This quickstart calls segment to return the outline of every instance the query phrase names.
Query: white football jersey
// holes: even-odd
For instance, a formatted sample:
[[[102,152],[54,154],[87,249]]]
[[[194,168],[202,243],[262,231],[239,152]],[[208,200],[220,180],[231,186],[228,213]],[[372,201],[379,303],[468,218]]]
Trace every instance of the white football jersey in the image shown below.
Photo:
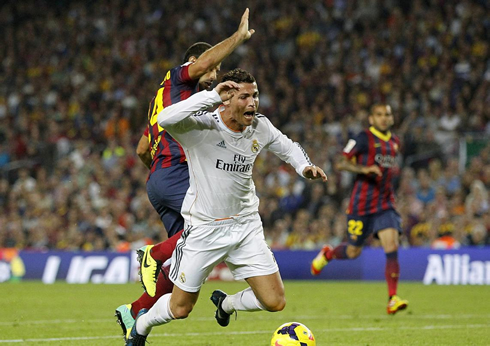
[[[199,92],[187,99],[167,107],[158,115],[158,122],[183,146],[189,167],[190,185],[184,200],[181,212],[188,225],[198,225],[229,217],[247,215],[258,211],[259,200],[255,192],[255,187],[252,177],[252,169],[255,160],[262,149],[270,150],[283,160],[291,164],[301,176],[305,167],[312,165],[307,155],[301,147],[279,131],[264,115],[256,114],[252,125],[247,127],[243,132],[236,132],[230,129],[223,123],[220,114],[224,106],[220,106],[213,112],[202,110],[221,102],[219,94],[214,90]]]

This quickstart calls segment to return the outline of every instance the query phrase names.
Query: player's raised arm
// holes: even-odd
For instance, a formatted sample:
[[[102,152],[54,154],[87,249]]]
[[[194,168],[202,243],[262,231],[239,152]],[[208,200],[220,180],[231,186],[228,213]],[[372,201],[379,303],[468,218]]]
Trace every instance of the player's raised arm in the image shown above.
[[[164,127],[173,125],[187,118],[199,110],[206,109],[214,105],[228,100],[233,96],[235,91],[241,87],[236,83],[232,81],[227,81],[219,84],[212,91],[203,91],[195,94],[189,98],[167,107],[162,110],[158,115],[158,122],[160,126]]]
[[[249,9],[247,8],[242,16],[240,24],[236,32],[231,36],[211,48],[202,54],[194,63],[189,66],[189,76],[193,79],[197,79],[204,75],[209,70],[219,64],[241,44],[247,40],[254,34],[255,30],[253,29],[249,29]]]
[[[213,89],[210,91],[202,91],[197,93],[185,100],[164,108],[158,115],[157,120],[160,126],[165,127],[174,125],[188,118],[193,114],[201,110],[206,109],[223,101],[217,91]]]

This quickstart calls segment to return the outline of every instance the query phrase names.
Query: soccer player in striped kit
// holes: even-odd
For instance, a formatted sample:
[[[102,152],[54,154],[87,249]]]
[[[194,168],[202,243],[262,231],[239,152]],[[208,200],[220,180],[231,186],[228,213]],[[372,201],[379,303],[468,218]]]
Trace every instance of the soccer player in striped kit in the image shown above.
[[[386,255],[385,277],[388,287],[388,303],[387,310],[388,314],[393,314],[407,307],[408,301],[400,299],[397,295],[397,285],[400,272],[398,258],[399,235],[401,231],[401,219],[395,208],[395,203],[393,179],[399,170],[396,163],[396,159],[400,146],[399,138],[389,131],[394,122],[394,118],[390,106],[385,104],[376,104],[371,107],[368,118],[370,127],[358,134],[356,138],[349,140],[343,151],[343,157],[336,169],[352,172],[357,174],[347,211],[348,243],[343,243],[333,249],[329,245],[325,245],[312,262],[311,267],[311,275],[318,275],[330,260],[355,259],[361,254],[363,245],[368,236],[372,234],[379,239]]]
[[[126,339],[134,323],[134,319],[141,309],[148,309],[164,294],[172,291],[173,284],[168,278],[168,266],[162,266],[171,256],[177,241],[181,236],[184,225],[184,220],[180,213],[182,205],[186,192],[189,187],[189,174],[187,160],[181,145],[161,126],[157,122],[157,116],[165,108],[188,98],[199,91],[209,89],[217,77],[222,61],[241,44],[249,39],[255,31],[249,28],[249,8],[243,14],[237,31],[231,36],[214,46],[201,42],[195,43],[186,51],[183,64],[168,71],[149,107],[148,118],[148,127],[138,143],[137,153],[143,162],[150,170],[147,182],[147,191],[149,199],[155,209],[159,214],[170,239],[160,243],[143,247],[138,252],[141,262],[141,280],[146,292],[138,299],[130,304],[123,304],[116,309],[115,314]]]

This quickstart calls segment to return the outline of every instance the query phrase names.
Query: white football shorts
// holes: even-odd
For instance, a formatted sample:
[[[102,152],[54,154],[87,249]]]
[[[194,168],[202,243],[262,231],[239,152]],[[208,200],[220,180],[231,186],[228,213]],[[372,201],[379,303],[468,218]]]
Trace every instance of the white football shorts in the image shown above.
[[[198,292],[202,285],[214,267],[221,262],[225,262],[236,280],[246,279],[246,278],[273,274],[279,270],[272,252],[265,241],[262,224],[258,212],[246,216],[217,221],[205,225],[193,226],[187,225],[173,252],[169,276],[173,283],[186,292]]]

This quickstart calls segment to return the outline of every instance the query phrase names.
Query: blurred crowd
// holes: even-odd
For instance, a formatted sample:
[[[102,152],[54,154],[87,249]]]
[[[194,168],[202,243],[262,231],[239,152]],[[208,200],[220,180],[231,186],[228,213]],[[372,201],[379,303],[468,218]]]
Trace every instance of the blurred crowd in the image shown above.
[[[396,182],[397,206],[403,220],[403,245],[448,248],[469,245],[481,246],[490,244],[490,46],[490,4],[483,0],[446,1],[344,0],[250,0],[250,27],[257,31],[252,38],[222,63],[222,73],[238,66],[250,71],[257,79],[260,92],[260,112],[268,116],[278,128],[303,145],[313,161],[327,172],[330,180],[325,184],[300,179],[291,167],[265,151],[257,160],[254,174],[266,236],[272,248],[313,249],[329,241],[333,246],[346,239],[345,209],[354,176],[332,170],[348,138],[367,126],[367,110],[374,101],[391,104],[397,121],[393,131],[402,139],[401,176]],[[200,40],[215,44],[235,32],[245,6],[230,0],[184,0],[176,2],[144,0],[78,1],[4,1],[0,7],[0,219],[0,246],[27,249],[106,250],[123,251],[166,238],[163,225],[147,198],[145,185],[148,171],[135,154],[136,145],[146,125],[148,105],[168,69],[181,63],[186,47]],[[474,153],[467,148],[478,142]]]

